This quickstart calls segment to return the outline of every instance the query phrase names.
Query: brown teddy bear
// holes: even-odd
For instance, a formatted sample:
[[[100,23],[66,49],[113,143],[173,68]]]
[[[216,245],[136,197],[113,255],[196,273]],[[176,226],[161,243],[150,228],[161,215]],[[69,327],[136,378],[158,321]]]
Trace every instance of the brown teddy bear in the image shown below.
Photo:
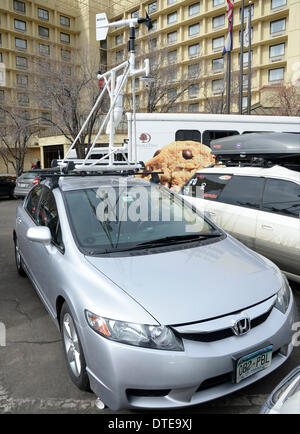
[[[181,188],[191,177],[196,171],[215,163],[215,159],[209,147],[198,142],[192,141],[177,141],[169,144],[156,151],[152,159],[148,160],[145,165],[147,171],[161,171],[165,173],[159,175],[161,184],[178,192]]]

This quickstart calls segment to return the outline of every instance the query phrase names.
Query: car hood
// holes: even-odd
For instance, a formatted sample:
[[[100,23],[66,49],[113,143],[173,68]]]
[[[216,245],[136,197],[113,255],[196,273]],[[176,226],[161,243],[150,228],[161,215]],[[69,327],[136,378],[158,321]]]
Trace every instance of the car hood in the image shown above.
[[[195,322],[221,316],[245,309],[258,303],[272,296],[280,289],[281,281],[278,274],[278,269],[269,261],[244,246],[229,235],[226,239],[207,245],[152,254],[141,254],[124,257],[85,257],[89,262],[123,290],[153,316],[159,323],[173,325]]]

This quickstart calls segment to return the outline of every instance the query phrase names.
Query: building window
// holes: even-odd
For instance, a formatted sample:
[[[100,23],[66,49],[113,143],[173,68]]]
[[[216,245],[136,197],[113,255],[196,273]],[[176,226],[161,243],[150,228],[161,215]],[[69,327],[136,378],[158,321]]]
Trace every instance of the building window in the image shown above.
[[[4,90],[0,90],[0,103],[3,104],[5,99]]]
[[[212,62],[212,71],[215,72],[219,72],[224,70],[224,59],[223,57],[221,58],[213,59]]]
[[[115,39],[115,45],[119,45],[123,43],[123,34],[120,34],[116,36]]]
[[[287,3],[286,0],[271,0],[271,9],[275,9],[279,7],[286,6]]]
[[[49,38],[49,33],[50,33],[48,28],[42,26],[38,26],[38,32],[39,36],[45,38]]]
[[[167,56],[168,60],[168,64],[173,64],[177,62],[177,50],[172,51],[168,52]]]
[[[212,92],[214,95],[217,94],[222,94],[224,91],[224,80],[222,79],[212,80]]]
[[[49,21],[49,11],[41,8],[38,8],[38,18],[45,21]]]
[[[214,51],[217,51],[223,48],[224,46],[224,36],[216,38],[215,37],[212,41],[212,47]]]
[[[248,89],[248,74],[243,74],[242,81],[243,89],[245,89],[243,90]]]
[[[168,44],[171,44],[176,43],[177,39],[177,31],[175,31],[167,34],[167,38]]]
[[[15,38],[15,47],[18,49],[23,50],[23,51],[27,49],[27,40],[19,38]]]
[[[70,44],[70,35],[65,33],[62,33],[61,31],[60,36],[60,40],[61,42],[66,44]]]
[[[193,98],[197,98],[199,95],[199,84],[191,84],[188,88],[188,96],[191,100]]]
[[[189,16],[195,15],[199,13],[200,11],[200,4],[199,2],[194,4],[193,4],[189,6]]]
[[[14,28],[19,31],[24,32],[26,32],[26,22],[20,20],[14,19]]]
[[[269,55],[271,59],[274,58],[280,57],[284,56],[285,52],[285,43],[281,43],[276,45],[270,46],[269,51]]]
[[[174,100],[176,97],[177,96],[177,92],[176,88],[171,88],[167,89],[167,100],[170,101],[174,101]]]
[[[151,3],[148,6],[148,12],[149,14],[153,13],[157,11],[157,1],[155,1]]]
[[[29,98],[28,94],[25,94],[21,93],[23,94],[18,94],[18,102],[20,106],[25,106],[25,107],[29,106]]]
[[[49,56],[50,54],[50,46],[43,44],[39,44],[39,51],[41,55]]]
[[[285,31],[286,27],[286,18],[282,18],[284,19],[281,19],[274,21],[270,23],[270,33],[273,34],[277,34],[277,33]]]
[[[213,17],[213,22],[212,20],[213,26],[214,29],[220,27],[224,26],[225,22],[225,15],[223,14],[216,17]]]
[[[26,75],[21,74],[17,74],[16,78],[17,80],[17,86],[23,88],[27,88],[28,86],[28,76]]]
[[[153,38],[149,40],[149,50],[153,50],[157,48],[157,38]]]
[[[14,9],[16,12],[20,12],[25,14],[26,12],[26,7],[24,2],[16,0],[14,0],[13,5]]]
[[[174,67],[168,71],[168,78],[170,82],[175,82],[177,79],[177,67]]]
[[[253,41],[253,27],[251,27],[251,41]],[[241,31],[239,31],[239,41],[241,44]],[[244,37],[245,35],[245,29],[244,31]]]
[[[173,4],[176,3],[177,0],[167,0],[167,4],[168,6]]]
[[[131,18],[138,18],[139,16],[139,10],[137,10],[131,13]]]
[[[51,120],[51,114],[48,112],[41,112],[41,119],[43,124],[48,124]]]
[[[69,50],[61,49],[61,59],[65,61],[70,61],[71,59],[71,52]]]
[[[124,52],[123,50],[119,50],[121,51],[117,51],[116,54],[116,62],[121,62],[123,60]]]
[[[243,55],[243,65],[244,67],[248,65],[249,57],[249,52],[244,52]],[[253,52],[251,49],[251,62],[253,62]],[[240,63],[240,52],[239,54],[239,65]]]
[[[248,98],[247,96],[243,96],[242,99],[242,107],[243,109],[247,108],[248,104]]]
[[[0,54],[0,63],[3,63],[3,55],[1,51]]]
[[[169,25],[177,22],[177,13],[176,11],[167,15],[167,22]]]
[[[5,113],[1,108],[0,110],[0,122],[3,123],[5,122]]]
[[[2,45],[2,34],[0,32],[0,48]]]
[[[153,20],[152,23],[152,29],[149,31],[153,31],[157,30],[157,20]]]
[[[27,69],[28,67],[28,63],[27,58],[18,56],[16,56],[16,68],[21,69]]]
[[[199,55],[200,47],[199,49],[199,45],[198,43],[196,44],[190,45],[188,48],[188,54],[190,58]]]
[[[60,23],[61,25],[66,27],[70,27],[70,18],[61,15],[60,18]]]
[[[196,24],[189,26],[189,35],[190,37],[194,36],[198,34],[200,29],[200,25],[201,24],[197,23]]]
[[[188,79],[192,79],[198,77],[199,75],[200,69],[200,65],[199,63],[196,63],[188,65]]]
[[[213,7],[220,6],[218,5],[223,5],[225,1],[226,0],[213,0]]]
[[[193,104],[189,104],[188,107],[188,112],[193,113],[195,113],[199,112],[199,103],[191,103]]]
[[[272,83],[277,83],[281,82],[284,78],[284,68],[275,68],[277,69],[273,69],[269,70],[269,82]]]
[[[254,4],[250,5],[252,6],[246,6],[244,9],[244,20],[247,19],[249,11],[251,10],[251,18],[253,17],[254,13]],[[240,9],[240,21],[241,19],[241,7]]]

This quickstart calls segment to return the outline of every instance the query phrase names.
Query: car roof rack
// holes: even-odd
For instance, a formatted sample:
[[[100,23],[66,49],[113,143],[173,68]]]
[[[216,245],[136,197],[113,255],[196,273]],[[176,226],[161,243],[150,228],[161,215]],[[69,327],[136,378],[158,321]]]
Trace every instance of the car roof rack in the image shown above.
[[[56,160],[51,163],[51,167],[56,167],[60,168],[62,173],[65,171],[92,173],[106,172],[110,174],[114,172],[122,174],[126,173],[130,174],[138,172],[145,167],[141,162],[137,161],[136,128],[136,118],[135,79],[144,75],[143,80],[153,80],[150,76],[150,66],[149,59],[144,59],[144,68],[136,69],[135,64],[135,25],[145,23],[150,31],[152,24],[150,17],[146,13],[146,18],[132,18],[109,23],[105,13],[96,14],[96,40],[102,40],[106,39],[109,27],[118,27],[129,26],[129,34],[130,38],[128,44],[129,55],[127,60],[108,71],[104,73],[98,72],[97,76],[101,90],[95,103],[68,151],[63,159]],[[72,158],[72,157],[78,145],[78,141],[93,114],[97,109],[105,94],[108,94],[110,105],[109,109],[102,122],[92,144],[89,148],[84,159]],[[125,86],[131,77],[132,83],[132,101],[133,113],[132,120],[129,125],[128,137],[128,141],[125,140],[121,146],[117,146],[114,142],[115,131],[121,119],[123,112],[123,94]],[[100,158],[95,158],[96,153],[99,154],[99,149],[96,151],[98,137],[103,133],[109,134],[109,145],[101,148],[101,153]]]
[[[292,170],[300,171],[300,135],[291,133],[251,133],[249,134],[235,135],[216,140],[211,141],[211,149],[216,158],[216,165],[223,164],[229,167],[235,166],[242,167],[257,167],[268,168],[279,165]]]

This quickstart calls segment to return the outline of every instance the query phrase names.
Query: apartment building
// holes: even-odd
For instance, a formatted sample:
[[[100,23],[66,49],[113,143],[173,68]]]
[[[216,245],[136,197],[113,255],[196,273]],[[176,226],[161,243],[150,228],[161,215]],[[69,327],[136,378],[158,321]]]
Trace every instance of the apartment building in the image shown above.
[[[167,89],[165,98],[175,103],[168,107],[169,111],[198,112],[207,109],[207,102],[212,98],[217,101],[225,94],[226,56],[221,56],[228,31],[225,0],[150,0],[141,2],[137,2],[121,14],[113,16],[114,20],[137,16],[145,16],[146,12],[150,14],[153,21],[153,29],[149,32],[145,26],[140,26],[137,36],[137,63],[147,52],[154,63],[159,63],[161,68],[166,68],[166,74],[169,78],[169,89]],[[253,0],[250,7],[248,0],[245,0],[245,26],[248,13],[251,13],[251,35],[252,47],[251,51],[252,69],[252,107],[259,107],[261,103],[268,104],[268,90],[278,83],[290,83],[300,58],[300,0]],[[242,1],[235,0],[234,5],[233,31],[231,111],[237,112],[239,77],[241,16]],[[126,29],[117,29],[109,33],[109,64],[112,65],[121,61],[126,56],[128,35]],[[247,104],[248,49],[245,47],[243,67],[243,107]],[[146,110],[145,84],[137,82],[136,91],[140,110]],[[183,85],[187,89],[175,102],[174,95],[181,90]]]

